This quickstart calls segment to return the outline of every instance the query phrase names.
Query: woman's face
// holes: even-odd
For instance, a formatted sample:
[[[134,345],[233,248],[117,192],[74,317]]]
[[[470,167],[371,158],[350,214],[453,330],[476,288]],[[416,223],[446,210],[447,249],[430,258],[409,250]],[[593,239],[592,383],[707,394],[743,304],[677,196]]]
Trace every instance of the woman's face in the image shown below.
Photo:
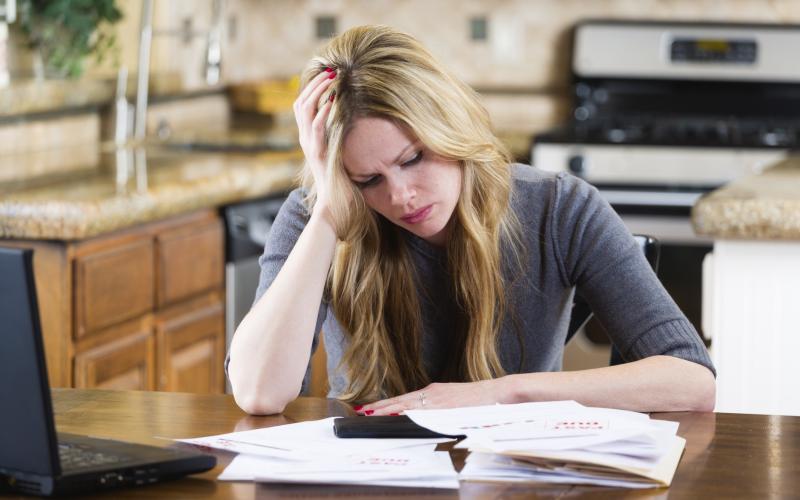
[[[343,160],[349,177],[362,193],[367,205],[393,223],[436,245],[442,246],[446,243],[447,227],[457,203],[461,188],[462,172],[458,163],[435,155],[406,130],[383,118],[366,117],[357,119],[344,141]]]

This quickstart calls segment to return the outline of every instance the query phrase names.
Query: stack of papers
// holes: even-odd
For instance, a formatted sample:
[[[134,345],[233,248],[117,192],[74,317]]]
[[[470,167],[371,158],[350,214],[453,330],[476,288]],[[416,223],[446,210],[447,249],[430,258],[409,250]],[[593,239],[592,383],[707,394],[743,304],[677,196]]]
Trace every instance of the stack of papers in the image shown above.
[[[468,436],[455,447],[468,449],[470,453],[460,474],[455,472],[448,453],[435,451],[436,444],[450,439],[339,439],[333,433],[333,418],[179,441],[199,446],[228,450],[239,454],[220,476],[220,480],[286,483],[347,484],[444,488],[456,489],[462,480],[588,484],[632,488],[646,488],[670,485],[685,445],[685,440],[677,436],[678,423],[650,419],[647,415],[628,411],[585,407],[573,401],[561,401],[434,410],[412,410],[405,413],[418,424],[440,434]]]
[[[440,410],[412,410],[405,413],[418,424],[439,433],[468,436],[455,447],[471,450],[459,479],[470,480],[588,484],[635,488],[666,486],[670,484],[685,445],[685,440],[676,435],[678,423],[650,419],[647,415],[628,411],[585,407],[573,401],[489,406]]]
[[[447,438],[419,439],[339,439],[333,433],[333,418],[205,437],[177,440],[189,444],[239,453],[220,476],[219,480],[283,483],[352,484],[390,486],[405,486],[458,489],[458,476],[447,452],[434,452],[436,444],[451,440]]]

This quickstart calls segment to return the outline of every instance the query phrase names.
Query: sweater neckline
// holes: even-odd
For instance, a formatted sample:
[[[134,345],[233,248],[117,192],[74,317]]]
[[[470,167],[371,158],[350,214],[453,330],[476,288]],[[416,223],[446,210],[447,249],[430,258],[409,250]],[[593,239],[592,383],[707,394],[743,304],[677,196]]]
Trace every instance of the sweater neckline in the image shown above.
[[[445,254],[445,248],[437,246],[414,234],[409,231],[402,229],[404,235],[407,243],[416,251],[431,259],[440,260],[444,258]]]

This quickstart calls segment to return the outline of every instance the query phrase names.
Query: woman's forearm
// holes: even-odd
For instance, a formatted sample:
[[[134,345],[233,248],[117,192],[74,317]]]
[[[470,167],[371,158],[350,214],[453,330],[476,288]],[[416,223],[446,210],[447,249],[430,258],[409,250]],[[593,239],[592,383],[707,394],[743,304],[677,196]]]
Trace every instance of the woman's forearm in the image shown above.
[[[501,402],[513,403],[536,401],[574,400],[587,406],[606,407],[648,412],[669,411],[712,411],[715,404],[715,380],[713,374],[703,365],[670,356],[654,356],[621,365],[586,370],[566,372],[547,372],[509,375],[496,380],[500,386]]]
[[[252,414],[278,413],[298,395],[309,359],[322,295],[336,245],[336,236],[331,224],[315,211],[273,283],[245,317],[237,329],[231,343],[229,373],[235,399],[241,408]]]

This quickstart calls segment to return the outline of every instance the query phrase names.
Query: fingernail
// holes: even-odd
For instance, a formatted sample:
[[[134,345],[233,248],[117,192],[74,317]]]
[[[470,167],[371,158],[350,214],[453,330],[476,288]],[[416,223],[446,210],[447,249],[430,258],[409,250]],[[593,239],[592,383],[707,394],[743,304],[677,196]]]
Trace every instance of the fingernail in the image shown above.
[[[391,413],[388,415],[393,416],[400,416],[400,413]]]
[[[353,407],[354,411],[360,411],[363,407],[363,405],[358,405]]]
[[[324,71],[329,73],[334,71],[334,69],[329,67],[325,67],[327,68],[324,68]]]
[[[329,101],[332,102],[334,101],[336,93],[335,91],[336,90],[332,91],[329,97]]]
[[[365,413],[367,415],[372,415],[374,412],[374,410],[365,410],[364,414]]]
[[[332,70],[329,74],[328,78],[331,79],[335,78],[337,74],[335,70]]]

